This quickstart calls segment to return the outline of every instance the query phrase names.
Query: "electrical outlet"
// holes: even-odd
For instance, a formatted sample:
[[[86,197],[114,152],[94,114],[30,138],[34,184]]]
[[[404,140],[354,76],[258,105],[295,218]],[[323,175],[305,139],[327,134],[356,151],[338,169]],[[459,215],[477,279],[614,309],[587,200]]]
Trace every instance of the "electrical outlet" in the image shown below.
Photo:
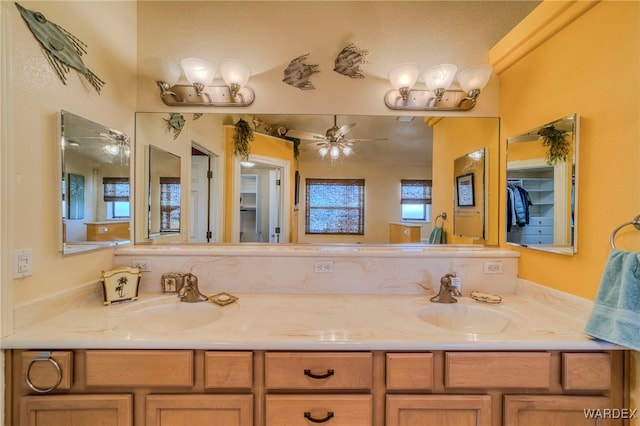
[[[139,259],[137,260],[132,260],[132,267],[138,268],[143,272],[150,272],[151,270],[151,260],[149,259]]]
[[[503,272],[502,266],[502,262],[498,261],[492,261],[490,262],[484,262],[483,272],[486,274],[502,274]]]
[[[333,271],[333,261],[329,260],[324,260],[326,261],[315,261],[314,264],[314,272],[317,273],[332,273]]]
[[[19,250],[14,250],[13,278],[20,278],[34,275],[33,274],[33,258],[32,249],[21,249]]]

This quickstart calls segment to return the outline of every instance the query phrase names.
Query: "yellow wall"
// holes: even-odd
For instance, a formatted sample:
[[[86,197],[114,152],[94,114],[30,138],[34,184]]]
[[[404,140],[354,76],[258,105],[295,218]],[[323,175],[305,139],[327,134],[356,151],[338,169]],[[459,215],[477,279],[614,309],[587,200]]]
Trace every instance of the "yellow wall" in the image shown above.
[[[523,132],[542,124],[576,112],[580,117],[578,196],[578,253],[571,257],[520,248],[519,277],[590,299],[594,298],[610,247],[609,236],[614,228],[640,214],[640,129],[640,77],[640,2],[605,1],[596,4],[565,25],[560,31],[500,72],[501,92],[500,99],[502,146],[506,137]],[[630,226],[616,237],[616,246],[629,249],[640,249],[640,234]],[[500,217],[504,217],[505,207],[501,201]],[[505,200],[505,189],[501,187],[501,200]],[[501,242],[505,239],[505,231],[501,229]]]
[[[472,243],[494,245],[498,245],[498,201],[499,157],[498,153],[499,125],[499,119],[471,118],[464,120],[458,120],[451,118],[446,118],[436,122],[433,127],[434,131],[433,158],[433,199],[432,206],[433,218],[443,212],[447,213],[447,218],[444,227],[448,244],[467,244]],[[488,228],[485,233],[486,240],[478,240],[453,235],[453,214],[455,182],[454,173],[454,159],[481,148],[485,148],[486,166],[489,170],[488,180],[485,185],[486,195],[485,201],[488,205]]]

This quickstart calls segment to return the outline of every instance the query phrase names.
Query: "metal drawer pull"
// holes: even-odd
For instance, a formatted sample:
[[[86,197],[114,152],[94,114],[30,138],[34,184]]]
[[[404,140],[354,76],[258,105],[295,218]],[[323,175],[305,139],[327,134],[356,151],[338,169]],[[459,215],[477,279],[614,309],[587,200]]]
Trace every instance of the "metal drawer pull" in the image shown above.
[[[38,355],[29,362],[26,368],[25,375],[25,380],[28,387],[34,391],[38,393],[47,393],[52,391],[56,389],[60,383],[62,378],[62,374],[61,369],[59,365],[51,356],[51,352],[46,351],[44,352],[39,352]],[[40,388],[34,385],[31,381],[29,376],[32,365],[37,362],[50,362],[54,367],[57,373],[57,378],[55,384],[48,388]]]
[[[305,412],[304,415],[305,418],[314,423],[324,423],[328,421],[332,418],[334,417],[334,412],[330,411],[328,411],[326,417],[321,419],[317,419],[312,417],[310,412]]]
[[[329,377],[333,375],[335,370],[331,369],[327,370],[326,374],[319,375],[311,373],[311,370],[307,369],[304,370],[304,375],[314,379],[324,379]]]

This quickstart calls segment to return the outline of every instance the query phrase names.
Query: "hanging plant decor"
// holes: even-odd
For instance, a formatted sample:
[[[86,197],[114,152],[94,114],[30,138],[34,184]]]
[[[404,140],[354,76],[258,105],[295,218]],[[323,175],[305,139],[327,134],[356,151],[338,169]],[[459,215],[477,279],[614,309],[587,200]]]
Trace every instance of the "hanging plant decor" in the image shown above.
[[[185,120],[182,114],[178,113],[170,113],[169,119],[163,118],[167,132],[173,131],[174,135],[174,140],[177,139],[183,128],[185,123]]]
[[[250,141],[254,140],[253,130],[251,128],[248,122],[240,118],[235,125],[234,142],[234,155],[238,157],[244,161],[248,160],[250,152]]]
[[[543,146],[547,147],[547,153],[546,160],[547,164],[552,165],[559,161],[566,161],[570,151],[570,143],[566,137],[566,131],[556,129],[554,126],[549,126],[541,129],[538,134],[543,140]]]

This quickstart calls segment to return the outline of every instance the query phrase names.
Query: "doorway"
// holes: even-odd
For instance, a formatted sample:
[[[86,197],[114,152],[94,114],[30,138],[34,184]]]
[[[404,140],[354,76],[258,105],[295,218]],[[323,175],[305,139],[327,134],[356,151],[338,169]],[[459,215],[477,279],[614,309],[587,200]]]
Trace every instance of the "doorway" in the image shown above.
[[[233,209],[233,240],[239,242],[270,243],[283,243],[288,242],[288,224],[289,216],[287,212],[289,204],[287,195],[289,166],[288,161],[251,155],[248,162],[238,162],[237,172],[235,182],[238,182],[235,199],[238,203]]]
[[[221,241],[221,235],[219,227],[220,204],[218,200],[220,195],[218,180],[219,172],[219,157],[198,146],[193,143],[191,157],[191,190],[189,204],[189,243],[213,243]]]

